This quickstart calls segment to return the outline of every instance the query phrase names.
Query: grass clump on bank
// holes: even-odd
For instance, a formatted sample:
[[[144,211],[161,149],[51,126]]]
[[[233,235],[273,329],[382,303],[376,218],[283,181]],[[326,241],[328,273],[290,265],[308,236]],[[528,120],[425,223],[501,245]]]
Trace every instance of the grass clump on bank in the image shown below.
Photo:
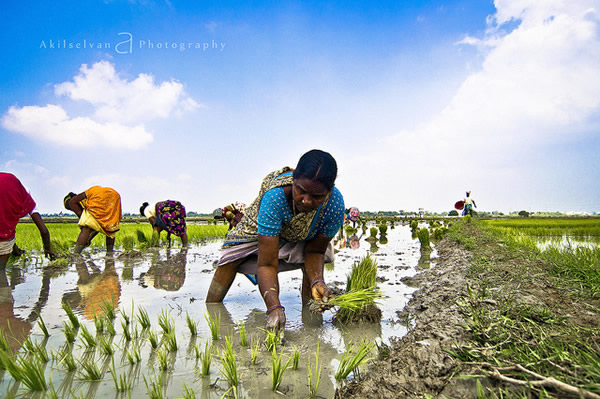
[[[448,351],[460,364],[461,372],[479,380],[492,379],[494,384],[484,384],[487,397],[507,397],[517,395],[543,397],[598,397],[600,393],[600,343],[599,337],[600,313],[598,306],[600,295],[600,271],[597,266],[600,255],[599,248],[552,248],[541,251],[530,237],[514,231],[495,227],[485,222],[472,219],[471,223],[458,223],[449,232],[449,237],[471,251],[469,281],[464,294],[456,303],[465,319],[464,328],[470,339]]]

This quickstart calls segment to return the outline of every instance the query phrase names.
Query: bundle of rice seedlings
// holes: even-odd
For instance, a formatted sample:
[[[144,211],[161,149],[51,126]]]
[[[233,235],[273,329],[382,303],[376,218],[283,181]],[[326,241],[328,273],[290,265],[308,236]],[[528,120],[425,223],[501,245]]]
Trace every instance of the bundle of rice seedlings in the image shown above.
[[[372,237],[376,237],[376,236],[378,232],[378,228],[376,227],[371,227],[370,230],[370,236]]]
[[[421,245],[421,249],[422,251],[427,250],[431,250],[430,241],[430,234],[428,229],[424,228],[419,230],[418,229],[417,236]]]
[[[383,223],[378,226],[378,227],[381,235],[385,235],[387,231],[387,225],[384,223]]]
[[[380,322],[382,314],[381,311],[377,306],[377,301],[385,297],[376,287],[377,267],[377,263],[375,259],[368,255],[353,265],[352,270],[347,279],[347,285],[345,293],[329,299],[327,303],[316,301],[311,301],[311,309],[315,311],[322,306],[331,307],[337,307],[336,314],[334,320],[342,323],[357,322]]]

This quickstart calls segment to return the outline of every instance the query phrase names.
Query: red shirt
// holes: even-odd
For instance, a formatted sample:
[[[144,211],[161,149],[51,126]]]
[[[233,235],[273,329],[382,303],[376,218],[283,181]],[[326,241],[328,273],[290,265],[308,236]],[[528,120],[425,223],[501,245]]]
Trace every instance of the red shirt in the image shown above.
[[[18,179],[13,174],[0,172],[0,241],[5,241],[10,240],[15,237],[16,226],[21,218],[25,216],[35,209],[36,203]]]

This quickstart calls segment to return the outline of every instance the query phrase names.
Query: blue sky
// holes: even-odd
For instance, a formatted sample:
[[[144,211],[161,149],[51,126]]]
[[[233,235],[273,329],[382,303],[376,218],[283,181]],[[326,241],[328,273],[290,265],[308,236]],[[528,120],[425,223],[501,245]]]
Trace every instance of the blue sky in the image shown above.
[[[348,205],[367,210],[447,210],[470,189],[481,211],[546,210],[600,212],[600,137],[598,133],[600,102],[600,0],[575,2],[523,0],[471,1],[342,2],[186,2],[170,1],[10,2],[3,6],[0,35],[3,56],[0,65],[0,170],[14,173],[29,187],[42,212],[59,212],[63,196],[69,191],[80,192],[93,185],[111,186],[121,193],[124,211],[134,212],[142,202],[179,198],[189,210],[208,212],[231,201],[251,202],[256,194],[261,178],[283,165],[294,166],[301,154],[315,147],[331,152],[339,163],[338,185]]]

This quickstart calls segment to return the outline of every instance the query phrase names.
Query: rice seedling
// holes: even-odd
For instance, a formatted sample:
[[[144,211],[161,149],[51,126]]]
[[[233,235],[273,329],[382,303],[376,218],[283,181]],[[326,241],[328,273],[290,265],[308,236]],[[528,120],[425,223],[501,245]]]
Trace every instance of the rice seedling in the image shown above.
[[[174,322],[170,315],[169,314],[166,309],[162,309],[161,313],[158,317],[158,323],[163,332],[163,334],[168,334],[172,331],[174,331],[175,325],[174,327]]]
[[[163,371],[167,371],[168,369],[168,361],[169,359],[167,350],[164,348],[160,350],[157,350],[156,352],[159,365],[159,369]]]
[[[255,340],[252,336],[250,349],[251,363],[253,365],[257,363],[259,349],[260,347],[260,342],[259,340]]]
[[[114,353],[114,349],[112,341],[112,339],[101,335],[97,337],[97,346],[101,353],[107,356],[112,356]]]
[[[143,331],[144,330],[150,329],[151,325],[150,319],[146,310],[142,307],[138,307],[138,312],[137,319]]]
[[[131,250],[135,247],[136,241],[136,237],[132,235],[126,235],[121,237],[121,242],[125,250]]]
[[[355,354],[351,354],[354,348],[353,346],[348,347],[343,354],[335,374],[335,380],[345,380],[352,371],[356,376],[358,372],[358,367],[372,359],[367,357],[374,345],[374,342],[367,343],[367,342],[363,340]]]
[[[118,392],[129,392],[132,386],[132,381],[130,377],[125,373],[118,374],[115,369],[113,363],[113,366],[110,370],[115,386],[115,390]]]
[[[10,351],[10,346],[8,342],[8,340],[4,331],[5,330],[0,329],[0,351]]]
[[[85,325],[82,324],[80,327],[81,334],[80,335],[83,340],[84,344],[89,348],[97,347],[97,343],[95,338],[90,332]]]
[[[266,349],[271,352],[276,349],[277,345],[279,345],[281,341],[281,333],[278,331],[271,330],[267,330],[261,329],[266,332],[266,336],[264,342]]]
[[[27,358],[17,357],[17,366],[20,370],[19,371],[20,378],[19,381],[27,387],[31,391],[47,391],[47,384],[44,371],[45,367],[44,362],[40,361],[38,357]]]
[[[311,398],[315,398],[317,394],[318,388],[320,383],[321,373],[321,367],[319,364],[319,344],[317,344],[317,349],[314,355],[315,359],[314,372],[311,366],[310,358],[309,356],[308,363],[308,374],[309,396]]]
[[[220,352],[220,357],[222,366],[221,369],[221,373],[225,379],[228,383],[230,387],[237,387],[239,383],[239,367],[237,364],[233,350],[232,341],[232,337],[227,336],[225,339],[225,349]]]
[[[368,255],[353,264],[350,274],[347,277],[347,282],[346,291],[374,288],[376,286],[377,270],[377,260],[373,257]]]
[[[82,380],[91,381],[101,381],[103,374],[100,370],[98,366],[92,357],[79,362],[80,366],[79,375]]]
[[[209,375],[211,362],[212,362],[212,345],[210,341],[206,339],[205,347],[204,351],[200,356],[201,367],[200,374],[204,376]]]
[[[174,330],[170,330],[172,331],[165,335],[165,343],[166,349],[170,352],[177,352],[178,346],[176,335]]]
[[[121,325],[123,333],[123,338],[125,341],[126,342],[130,342],[132,339],[129,327],[126,322],[122,320],[121,323]]]
[[[24,350],[26,352],[33,355],[36,351],[36,345],[31,339],[31,337],[26,337],[28,338],[23,341],[22,347]]]
[[[145,376],[143,376],[144,380],[147,390],[148,397],[151,399],[161,399],[164,397],[163,392],[163,374],[161,373],[148,381]]]
[[[379,231],[382,236],[386,234],[388,226],[384,223],[383,223],[378,226]]]
[[[114,320],[116,318],[115,309],[114,299],[113,297],[110,301],[106,299],[103,299],[103,303],[100,306],[103,313],[106,318],[110,321]]]
[[[93,318],[94,323],[96,330],[96,334],[100,334],[104,332],[105,322],[105,320],[103,316],[99,317],[95,314],[94,313]]]
[[[370,230],[370,236],[372,237],[376,237],[376,236],[378,232],[378,231],[377,227],[371,227]]]
[[[417,232],[417,237],[421,245],[421,250],[429,250],[431,249],[430,240],[430,234],[428,229],[424,228],[423,229],[419,229]]]
[[[211,332],[212,340],[215,341],[220,339],[220,320],[221,322],[220,312],[214,319],[208,311],[206,314],[205,312],[205,318],[208,324],[209,328]]]
[[[139,363],[141,361],[141,357],[140,348],[139,344],[135,344],[126,350],[126,355],[129,363],[132,365]]]
[[[137,228],[136,233],[137,240],[141,247],[147,247],[149,242],[148,238],[142,230],[138,229]]]
[[[197,330],[198,322],[194,321],[189,315],[186,311],[186,322],[191,335],[192,336],[194,337],[197,336]]]
[[[283,348],[278,357],[276,350],[272,350],[272,380],[271,391],[277,392],[282,380],[283,374],[287,369],[292,359],[293,358],[289,357],[287,361],[282,367],[282,362]]]
[[[291,358],[293,359],[292,362],[292,370],[296,370],[298,369],[300,353],[295,345],[292,349],[292,353]]]
[[[104,324],[106,331],[109,335],[114,337],[116,335],[116,331],[113,323],[111,320],[105,319],[105,323]]]
[[[77,317],[74,313],[72,308],[71,307],[68,303],[63,301],[62,303],[62,307],[66,313],[73,327],[74,328],[78,328],[80,324],[78,319]]]
[[[246,331],[245,326],[242,320],[241,320],[236,323],[237,327],[238,325],[238,330],[240,338],[240,342],[243,347],[246,347],[248,344]]]
[[[41,315],[38,311],[35,311],[36,314],[39,320],[38,320],[37,324],[40,329],[46,338],[48,338],[50,335],[46,325]]]
[[[154,350],[158,348],[159,343],[157,334],[152,330],[149,330],[147,336],[149,342],[151,346]]]
[[[183,399],[195,399],[196,397],[195,392],[190,386],[185,383],[183,383],[184,393]]]
[[[332,298],[328,302],[329,306],[334,306],[353,312],[357,312],[363,309],[367,305],[373,304],[377,300],[385,298],[385,296],[377,289],[372,288],[368,289],[353,290]]]
[[[129,315],[124,311],[121,313],[122,321],[128,326],[129,326],[131,322],[131,319]]]
[[[59,364],[62,364],[65,370],[69,372],[76,371],[77,367],[75,360],[72,353],[70,351],[64,350],[60,352],[59,353],[60,359]]]

